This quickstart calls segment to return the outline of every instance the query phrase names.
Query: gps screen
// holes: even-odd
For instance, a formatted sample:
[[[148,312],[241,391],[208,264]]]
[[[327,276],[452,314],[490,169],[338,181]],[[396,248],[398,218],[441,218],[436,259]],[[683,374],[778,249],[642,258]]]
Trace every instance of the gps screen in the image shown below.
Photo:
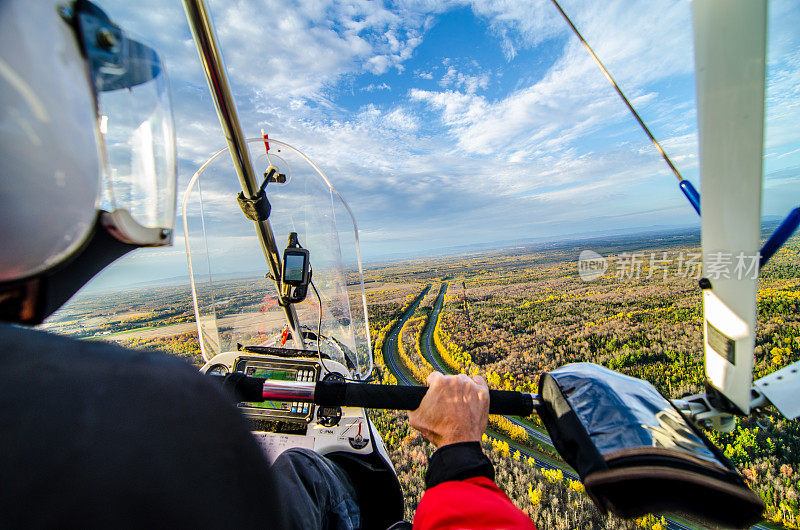
[[[259,368],[250,366],[246,368],[245,374],[251,377],[285,381],[295,381],[297,377],[297,370],[283,370],[268,368]],[[262,402],[243,402],[242,404],[250,407],[273,410],[282,410],[287,411],[291,410],[291,402],[265,401]]]
[[[304,264],[305,259],[303,255],[295,254],[287,254],[285,258],[284,281],[294,281],[299,282],[303,280]]]

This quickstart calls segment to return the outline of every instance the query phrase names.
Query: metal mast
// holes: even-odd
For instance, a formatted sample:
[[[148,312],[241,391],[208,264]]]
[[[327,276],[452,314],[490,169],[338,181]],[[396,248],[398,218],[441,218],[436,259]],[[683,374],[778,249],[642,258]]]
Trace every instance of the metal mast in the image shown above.
[[[243,133],[240,125],[219,49],[214,33],[209,13],[204,0],[182,0],[191,32],[200,57],[215,106],[244,195],[249,199],[254,199],[259,191],[259,185],[256,179]],[[255,228],[272,277],[278,285],[280,281],[282,269],[280,256],[269,220],[254,221]],[[305,349],[300,323],[295,308],[291,303],[282,306],[293,335],[294,342],[301,348]]]

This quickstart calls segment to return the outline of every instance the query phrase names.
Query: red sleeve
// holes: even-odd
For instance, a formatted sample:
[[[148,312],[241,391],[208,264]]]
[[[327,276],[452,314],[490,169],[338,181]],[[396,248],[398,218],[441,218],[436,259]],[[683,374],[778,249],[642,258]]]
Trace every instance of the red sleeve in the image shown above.
[[[490,479],[482,476],[478,476],[459,481],[448,481],[428,489],[423,496],[416,511],[413,523],[413,530],[442,529],[484,529],[488,530],[505,529],[515,529],[536,530],[535,525],[524,513],[515,506],[501,489]]]

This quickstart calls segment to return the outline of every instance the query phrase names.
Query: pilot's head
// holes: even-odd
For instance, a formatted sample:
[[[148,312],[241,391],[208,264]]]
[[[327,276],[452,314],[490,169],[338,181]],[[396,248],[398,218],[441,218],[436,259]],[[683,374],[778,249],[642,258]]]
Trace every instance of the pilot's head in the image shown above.
[[[174,214],[176,171],[174,132],[166,74],[160,57],[150,48],[127,35],[96,6],[85,0],[67,3],[8,0],[0,3],[0,238],[0,321],[37,324],[59,307],[105,266],[136,247],[171,245]]]

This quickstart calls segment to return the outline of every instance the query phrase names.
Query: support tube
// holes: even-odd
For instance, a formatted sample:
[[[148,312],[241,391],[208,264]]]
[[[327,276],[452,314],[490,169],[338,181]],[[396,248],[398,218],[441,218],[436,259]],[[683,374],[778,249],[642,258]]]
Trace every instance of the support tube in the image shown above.
[[[183,0],[183,4],[189,26],[200,57],[215,106],[244,195],[250,199],[254,199],[260,189],[254,174],[249,153],[234,104],[218,45],[214,33],[209,13],[204,0]],[[269,220],[254,222],[257,234],[272,277],[279,288],[281,275],[281,260]],[[288,304],[283,307],[295,344],[302,349],[306,349],[298,317],[294,305]]]

